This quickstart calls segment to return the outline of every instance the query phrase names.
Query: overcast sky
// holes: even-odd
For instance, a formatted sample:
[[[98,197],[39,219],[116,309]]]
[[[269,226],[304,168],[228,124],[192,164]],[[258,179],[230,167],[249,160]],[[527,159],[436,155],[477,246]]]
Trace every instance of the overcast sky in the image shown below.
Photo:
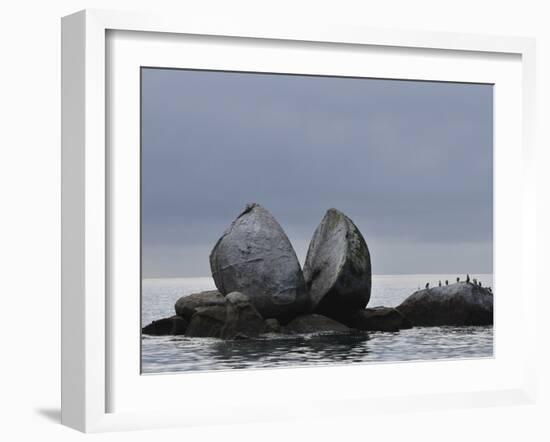
[[[488,85],[402,81],[154,69],[142,69],[142,268],[144,277],[210,276],[208,254],[225,229],[248,202],[258,202],[272,213],[285,230],[303,264],[310,238],[327,209],[334,207],[348,215],[361,230],[369,246],[374,274],[433,273],[492,273],[492,153],[493,89]]]

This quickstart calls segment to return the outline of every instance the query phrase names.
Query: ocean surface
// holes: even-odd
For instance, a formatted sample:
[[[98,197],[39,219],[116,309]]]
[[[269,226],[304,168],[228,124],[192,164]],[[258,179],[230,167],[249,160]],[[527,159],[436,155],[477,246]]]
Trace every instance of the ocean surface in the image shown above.
[[[142,373],[157,373],[250,368],[266,368],[308,366],[351,363],[390,362],[443,359],[493,357],[493,326],[480,326],[475,327],[417,327],[396,333],[384,332],[374,332],[345,335],[306,335],[248,340],[226,341],[210,338],[190,338],[182,336],[142,336]],[[212,278],[171,278],[167,279],[144,279],[142,283],[142,327],[159,318],[175,315],[174,304],[179,297],[205,290],[215,289]],[[459,275],[373,275],[372,292],[368,307],[383,306],[395,307],[416,290],[423,288],[428,281],[432,287],[446,280],[453,283]],[[481,281],[484,286],[492,286],[492,274],[470,275]]]

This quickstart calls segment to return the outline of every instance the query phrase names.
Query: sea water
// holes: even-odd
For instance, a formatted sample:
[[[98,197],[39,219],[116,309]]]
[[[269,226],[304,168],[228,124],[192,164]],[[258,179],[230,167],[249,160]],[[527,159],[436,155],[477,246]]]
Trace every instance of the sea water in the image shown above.
[[[417,327],[395,333],[387,332],[374,332],[343,335],[326,335],[274,336],[251,340],[226,341],[212,338],[190,338],[183,336],[142,336],[142,373],[185,372],[185,371],[308,366],[351,363],[390,362],[443,359],[493,357],[493,326],[472,326],[464,327],[448,326],[443,327]],[[175,315],[174,304],[179,297],[206,290],[216,289],[213,280],[206,278],[143,279],[142,284],[142,327],[159,318]],[[371,298],[368,307],[381,306],[395,307],[416,290],[423,288],[427,282],[432,287],[449,280],[449,284],[456,281],[457,276],[464,280],[463,275],[373,275]],[[492,286],[492,274],[471,274],[485,286]]]

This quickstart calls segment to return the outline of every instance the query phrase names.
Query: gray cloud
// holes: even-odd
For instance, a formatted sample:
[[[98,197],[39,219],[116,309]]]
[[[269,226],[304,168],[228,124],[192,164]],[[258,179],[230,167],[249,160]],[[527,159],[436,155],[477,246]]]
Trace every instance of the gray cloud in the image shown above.
[[[257,201],[270,210],[286,230],[302,259],[311,235],[327,208],[336,207],[348,214],[362,231],[370,246],[375,273],[492,272],[492,86],[488,85],[213,72],[176,70],[142,69],[142,251],[144,276],[201,276],[209,274],[208,253],[219,236],[247,202]]]

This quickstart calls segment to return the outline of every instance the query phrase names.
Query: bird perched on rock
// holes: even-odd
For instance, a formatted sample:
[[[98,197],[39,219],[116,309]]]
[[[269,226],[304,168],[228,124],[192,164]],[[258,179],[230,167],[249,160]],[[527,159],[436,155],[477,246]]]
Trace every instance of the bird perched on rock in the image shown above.
[[[445,280],[445,285],[448,286],[449,284],[448,280]]]
[[[430,282],[426,283],[425,288],[425,289],[429,289],[429,283]]]
[[[456,280],[457,283],[460,282],[460,277],[457,277]]]
[[[467,275],[466,282],[469,283],[470,281],[470,277],[468,273]]]
[[[441,280],[439,280],[439,287],[443,286],[442,285]]]

